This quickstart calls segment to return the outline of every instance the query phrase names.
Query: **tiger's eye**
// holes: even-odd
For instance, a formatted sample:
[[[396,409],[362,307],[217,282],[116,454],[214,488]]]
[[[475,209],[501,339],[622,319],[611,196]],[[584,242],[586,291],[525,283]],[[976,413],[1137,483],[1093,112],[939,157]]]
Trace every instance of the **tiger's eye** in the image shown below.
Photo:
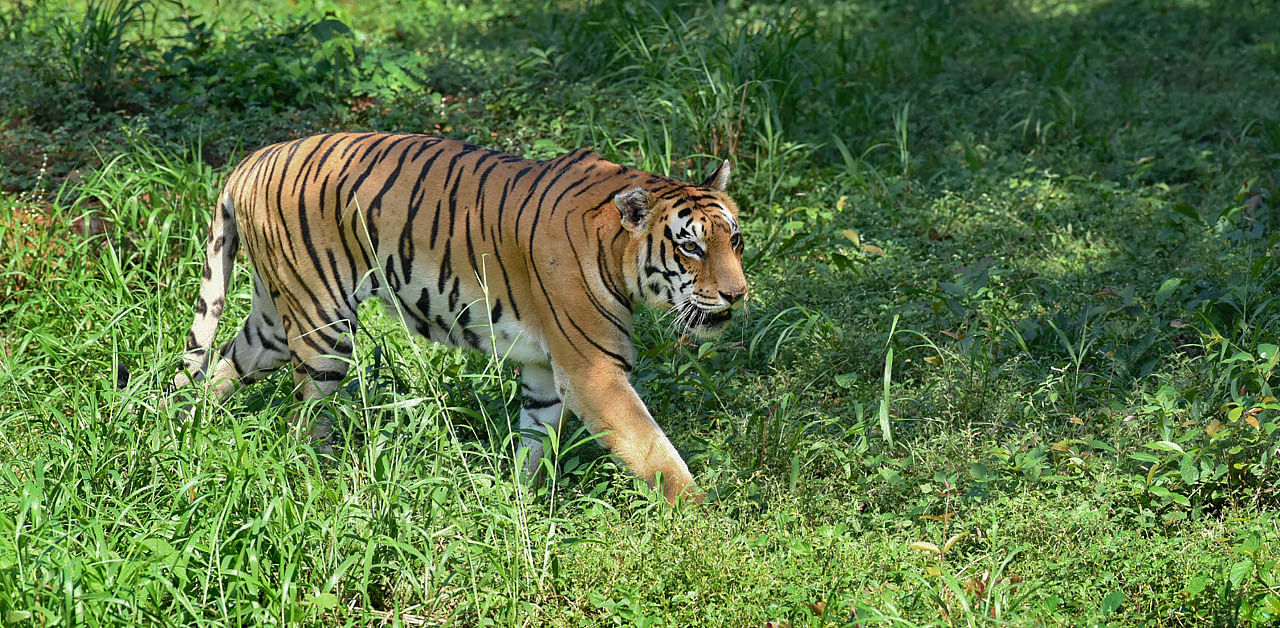
[[[692,256],[697,256],[701,254],[701,247],[695,242],[689,241],[681,244],[680,249],[684,252]]]

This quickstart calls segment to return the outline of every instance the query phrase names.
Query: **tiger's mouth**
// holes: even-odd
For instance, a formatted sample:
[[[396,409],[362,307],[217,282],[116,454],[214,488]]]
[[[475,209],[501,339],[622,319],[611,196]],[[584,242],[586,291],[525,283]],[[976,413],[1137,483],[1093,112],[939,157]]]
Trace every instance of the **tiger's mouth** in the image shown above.
[[[732,318],[732,310],[727,308],[716,312],[710,312],[696,307],[688,328],[696,335],[707,337],[718,335]]]

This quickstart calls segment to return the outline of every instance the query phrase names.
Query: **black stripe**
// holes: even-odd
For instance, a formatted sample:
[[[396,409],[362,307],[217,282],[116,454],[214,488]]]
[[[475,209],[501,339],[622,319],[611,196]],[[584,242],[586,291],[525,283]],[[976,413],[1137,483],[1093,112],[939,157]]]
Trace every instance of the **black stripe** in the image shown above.
[[[448,279],[452,276],[451,253],[451,240],[445,239],[444,250],[441,256],[441,262],[437,280],[437,292],[443,294],[445,290],[445,285]]]
[[[463,308],[459,314],[457,320],[457,324],[462,331],[463,337],[466,343],[471,347],[477,350],[483,350],[479,336],[470,327],[470,306]]]
[[[346,377],[346,372],[327,370],[322,370],[313,368],[304,362],[300,362],[299,368],[295,369],[296,372],[303,373],[312,380],[318,382],[340,382]]]
[[[618,303],[629,311],[632,306],[631,300],[624,287],[619,285],[615,272],[609,268],[609,263],[605,253],[606,247],[602,245],[597,247],[597,268],[601,283],[605,286],[606,290]],[[619,227],[613,239],[615,244],[617,237],[623,233],[623,229]],[[597,241],[603,243],[604,238],[597,229]]]
[[[469,262],[478,281],[487,281],[487,276],[486,278],[477,265],[472,235],[471,221],[469,215],[465,221],[464,236],[467,252]]]
[[[530,172],[534,170],[536,166],[527,166],[517,172],[510,180],[510,191],[514,192],[520,180],[526,176]],[[499,205],[497,220],[501,223],[506,207],[507,194],[508,190],[504,188],[502,201]],[[530,195],[536,184],[536,179],[529,189]],[[517,228],[519,221],[519,215],[517,215],[516,220]]]
[[[341,139],[347,139],[350,141],[339,156],[344,159],[348,158],[348,154],[354,150],[358,150],[363,140],[380,135],[379,133],[374,132],[359,134],[343,134]]]
[[[430,307],[430,303],[429,288],[422,288],[419,297],[414,305],[420,314],[425,318],[429,318],[431,314]]]
[[[452,224],[455,201],[453,193],[442,193],[436,204],[428,245],[429,249],[435,249],[440,223],[441,212],[446,197],[450,202],[450,219],[449,229],[452,234]],[[455,172],[457,163],[466,153],[459,150],[449,161],[445,174],[441,191],[445,192],[449,187],[449,183]],[[461,178],[461,172],[457,176]]]
[[[527,396],[522,396],[522,407],[526,410],[537,410],[547,408],[561,404],[562,402],[559,398],[555,398],[547,400],[541,399],[537,399]]]
[[[317,153],[321,151],[324,147],[324,141],[328,136],[323,136],[318,138],[308,138],[295,142],[300,146],[304,142],[310,139],[318,139],[317,143],[302,159],[303,166],[298,168],[293,180],[292,189],[293,196],[300,196],[299,190],[301,185],[304,180],[309,179],[308,173],[315,167],[318,162],[314,159]]]
[[[504,184],[502,193],[498,203],[497,216],[495,220],[495,224],[501,226],[503,213],[506,205],[509,192],[511,189],[513,181],[509,178]],[[495,235],[494,242],[496,251],[496,246],[502,239],[502,233],[499,229]]]
[[[496,264],[502,273],[504,286],[506,284],[508,297],[512,307],[514,317],[517,321],[521,319],[517,302],[514,296],[513,287],[508,272],[507,267],[503,262],[499,248],[496,245],[492,250],[494,255]],[[496,230],[496,227],[491,227],[491,230]]]
[[[541,212],[548,194],[562,178],[571,172],[572,162],[559,169],[551,179],[546,183],[535,207],[533,219],[529,229],[528,244],[528,252],[532,251],[538,225],[539,225]],[[522,205],[517,215],[517,229],[519,224],[519,218],[528,204],[532,200],[533,194],[530,194]],[[531,192],[537,187],[538,182],[548,172],[544,171],[534,183]],[[555,204],[550,211],[554,213]]]
[[[488,178],[494,169],[503,163],[499,160],[495,160],[479,177],[476,184],[476,197],[474,202],[479,218],[479,229],[482,241],[485,237],[484,229],[485,227],[485,220],[484,201],[487,182]],[[488,152],[478,159],[475,166],[477,170],[482,163],[498,154],[493,152]]]
[[[594,293],[588,280],[584,263],[585,259],[580,255],[570,231],[568,220],[574,214],[565,214],[564,227],[566,239],[573,254],[573,259],[578,260],[578,269],[584,292],[595,309],[603,315],[607,321],[616,327],[619,331],[629,335],[631,331],[630,327],[621,319],[617,313],[607,310]],[[586,219],[585,214],[580,214],[584,229],[586,228]],[[597,239],[597,250],[602,252],[603,246]]]
[[[335,293],[335,285],[340,279],[340,275],[329,278],[324,271],[321,258],[311,235],[311,231],[307,205],[304,198],[297,198],[297,205],[298,224],[302,242],[312,266],[315,270],[317,279],[328,295],[331,302],[335,304],[341,301],[347,301],[347,297],[351,290],[346,286],[337,285]],[[299,283],[313,283],[303,281],[299,274]],[[318,309],[322,305],[317,303]]]
[[[448,310],[451,314],[456,310],[460,293],[460,284],[459,277],[455,276],[453,280],[451,289],[448,296]]]
[[[416,254],[416,240],[413,226],[428,192],[423,184],[426,180],[433,165],[440,156],[446,152],[447,148],[441,148],[432,155],[417,172],[415,183],[410,195],[405,224],[400,237],[399,248],[406,285],[410,282],[413,264]],[[414,160],[430,146],[436,146],[442,143],[438,140],[420,149],[414,156]]]
[[[448,221],[449,237],[453,235],[456,225],[457,197],[457,193],[464,176],[463,171],[465,167],[459,168],[456,177],[453,178],[453,185],[448,191],[446,195],[448,199],[449,213]],[[451,174],[454,169],[455,164],[461,157],[470,155],[474,150],[467,150],[466,152],[462,152],[451,161],[449,169]],[[434,247],[434,229],[430,246]],[[449,178],[446,177],[446,184]]]

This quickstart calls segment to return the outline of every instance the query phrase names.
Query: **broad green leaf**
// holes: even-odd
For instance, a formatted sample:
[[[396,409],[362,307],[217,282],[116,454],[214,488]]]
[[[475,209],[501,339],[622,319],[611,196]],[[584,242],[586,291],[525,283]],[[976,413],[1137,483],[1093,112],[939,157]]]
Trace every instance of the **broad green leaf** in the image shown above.
[[[1263,371],[1269,371],[1277,365],[1280,361],[1280,349],[1277,345],[1264,343],[1257,346],[1257,352],[1260,360],[1265,360],[1265,364],[1262,368]]]
[[[1101,604],[1100,610],[1102,614],[1111,614],[1118,610],[1124,601],[1124,593],[1120,590],[1115,590],[1105,597]]]
[[[1154,486],[1149,489],[1150,493],[1157,496],[1174,502],[1183,506],[1190,506],[1189,499],[1185,496],[1170,490],[1162,486]]]
[[[846,374],[840,374],[835,376],[834,379],[835,383],[841,388],[850,389],[856,384],[857,378],[856,374],[852,373],[848,373]]]
[[[1192,457],[1186,456],[1181,461],[1179,465],[1179,471],[1183,481],[1189,485],[1195,484],[1198,480],[1200,475],[1199,468]]]
[[[808,556],[813,554],[814,552],[812,545],[803,539],[799,538],[792,538],[787,543],[787,547],[794,553],[801,556]]]
[[[1199,594],[1211,582],[1211,578],[1202,574],[1196,576],[1191,579],[1187,589],[1189,596],[1193,597]]]
[[[1229,572],[1229,580],[1233,587],[1238,588],[1245,578],[1251,575],[1254,569],[1254,562],[1250,559],[1246,558],[1232,565]]]
[[[1154,463],[1159,462],[1159,458],[1153,454],[1145,452],[1135,452],[1127,456],[1131,459],[1141,462]]]
[[[1144,445],[1146,448],[1162,451],[1175,452],[1184,454],[1186,453],[1180,445],[1166,440],[1150,442]]]
[[[1183,283],[1182,279],[1178,278],[1169,278],[1164,281],[1158,289],[1154,298],[1154,303],[1158,306],[1164,304]]]
[[[152,537],[140,540],[139,544],[155,553],[160,558],[166,558],[176,553],[176,551],[169,542],[163,539]]]
[[[1201,222],[1201,218],[1195,207],[1185,202],[1177,202],[1171,208],[1171,210],[1178,214],[1186,217],[1196,222]]]

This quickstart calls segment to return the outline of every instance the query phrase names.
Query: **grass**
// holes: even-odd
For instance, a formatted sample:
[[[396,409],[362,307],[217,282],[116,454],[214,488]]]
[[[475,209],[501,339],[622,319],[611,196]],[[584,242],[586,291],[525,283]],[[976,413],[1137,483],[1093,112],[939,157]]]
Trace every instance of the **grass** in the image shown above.
[[[1280,149],[1280,14],[1270,2],[1120,1],[681,3],[350,2],[168,3],[91,0],[0,7],[0,293],[0,621],[6,625],[139,624],[802,626],[901,625],[1271,625],[1280,614],[1276,371],[1280,341],[1280,227],[1275,169]],[[156,407],[163,385],[176,369],[199,273],[202,235],[221,179],[247,149],[314,131],[363,128],[440,133],[539,158],[587,144],[617,161],[694,179],[716,156],[735,158],[734,194],[744,208],[751,309],[720,341],[688,346],[647,313],[641,317],[636,385],[712,499],[700,507],[671,509],[631,478],[571,421],[561,439],[551,482],[533,489],[516,480],[511,426],[519,410],[512,365],[417,342],[374,306],[365,311],[352,382],[325,408],[339,417],[347,442],[336,461],[321,460],[288,429],[289,379],[281,373],[186,421]],[[248,312],[249,281],[239,269],[227,320]]]

